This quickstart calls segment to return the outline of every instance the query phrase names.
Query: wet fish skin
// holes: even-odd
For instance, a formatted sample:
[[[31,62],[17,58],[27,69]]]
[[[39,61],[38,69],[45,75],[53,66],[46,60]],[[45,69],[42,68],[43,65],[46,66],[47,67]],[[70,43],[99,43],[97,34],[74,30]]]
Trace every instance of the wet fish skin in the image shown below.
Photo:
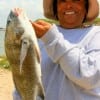
[[[38,95],[44,100],[44,97],[45,95],[42,83],[41,77],[40,54],[39,48],[38,46],[37,39],[35,35],[35,33],[31,24],[27,16],[23,10],[19,8],[14,8],[9,14],[8,16],[6,28],[5,39],[5,49],[6,55],[11,66],[12,70],[13,82],[14,80],[15,87],[19,93],[21,97],[22,100],[36,100],[36,96]]]

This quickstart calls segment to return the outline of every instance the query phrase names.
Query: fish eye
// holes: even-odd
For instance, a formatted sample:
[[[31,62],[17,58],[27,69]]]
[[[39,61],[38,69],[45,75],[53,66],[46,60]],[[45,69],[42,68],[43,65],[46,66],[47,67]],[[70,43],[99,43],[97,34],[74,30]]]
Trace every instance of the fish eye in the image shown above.
[[[7,24],[10,24],[11,22],[11,20],[10,15],[7,20]]]
[[[10,24],[11,20],[9,20],[8,19],[7,24]]]

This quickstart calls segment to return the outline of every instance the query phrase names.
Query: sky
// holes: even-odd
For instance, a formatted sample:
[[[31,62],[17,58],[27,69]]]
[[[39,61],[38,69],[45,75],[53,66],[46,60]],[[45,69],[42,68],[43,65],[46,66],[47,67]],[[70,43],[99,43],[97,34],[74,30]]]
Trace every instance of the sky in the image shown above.
[[[44,18],[43,13],[43,5],[42,1],[44,0],[0,0],[0,27],[5,27],[6,25],[7,18],[9,13],[11,9],[15,7],[19,7],[23,8],[26,12],[30,20],[34,20],[33,21],[40,18]],[[98,0],[99,1],[100,3],[100,0]]]
[[[34,20],[33,21],[40,18],[44,18],[43,13],[43,8],[42,10],[43,6],[42,8],[43,3],[41,2],[44,0],[0,0],[0,27],[5,27],[6,25],[7,18],[9,13],[12,8],[16,7],[20,7],[24,9],[28,16],[30,20]]]

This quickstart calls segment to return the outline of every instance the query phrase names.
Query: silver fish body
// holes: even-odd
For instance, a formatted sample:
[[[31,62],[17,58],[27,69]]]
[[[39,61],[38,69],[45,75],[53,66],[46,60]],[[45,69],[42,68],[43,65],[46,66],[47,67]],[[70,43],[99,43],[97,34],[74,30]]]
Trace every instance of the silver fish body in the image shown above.
[[[12,9],[8,16],[6,28],[5,39],[5,49],[6,55],[11,66],[12,70],[13,79],[15,86],[16,90],[18,91],[20,95],[22,100],[36,100],[37,95],[39,95],[43,100],[44,98],[44,91],[42,83],[41,74],[40,57],[40,53],[37,41],[34,30],[27,16],[23,10],[19,8]]]

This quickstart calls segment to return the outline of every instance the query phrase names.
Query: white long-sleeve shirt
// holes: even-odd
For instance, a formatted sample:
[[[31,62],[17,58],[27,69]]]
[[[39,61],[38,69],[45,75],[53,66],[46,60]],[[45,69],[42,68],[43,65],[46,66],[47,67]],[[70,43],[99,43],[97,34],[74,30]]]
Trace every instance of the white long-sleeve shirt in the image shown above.
[[[41,64],[42,66],[42,75],[43,83],[45,91],[45,100],[100,100],[100,27],[98,26],[92,26],[87,28],[79,29],[64,29],[58,26],[54,25],[53,25],[49,31],[41,38],[43,42],[43,44],[41,41],[40,45],[42,60]]]
[[[54,25],[42,38],[44,45],[43,49],[46,48],[47,52],[47,54],[46,54],[44,49],[42,52],[43,61],[42,64],[43,80],[46,93],[46,100],[100,100],[100,27],[98,26],[93,26],[88,28],[80,29],[68,29],[68,30],[57,27]],[[50,58],[46,55],[48,54],[50,57]]]

